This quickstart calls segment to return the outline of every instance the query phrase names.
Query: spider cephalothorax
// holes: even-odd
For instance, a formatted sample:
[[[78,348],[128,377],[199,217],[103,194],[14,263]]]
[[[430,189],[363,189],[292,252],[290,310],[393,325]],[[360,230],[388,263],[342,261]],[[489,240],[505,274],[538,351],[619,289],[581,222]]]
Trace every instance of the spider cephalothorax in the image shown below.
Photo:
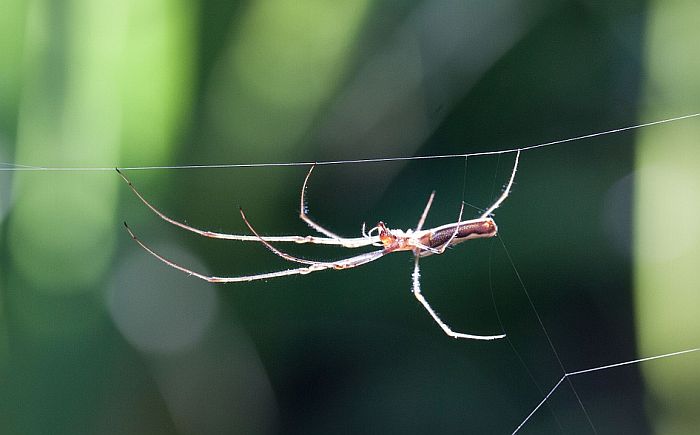
[[[376,227],[378,230],[378,236],[385,250],[390,250],[392,251],[398,249],[398,238],[394,235],[390,229],[388,229],[384,223],[380,221]]]

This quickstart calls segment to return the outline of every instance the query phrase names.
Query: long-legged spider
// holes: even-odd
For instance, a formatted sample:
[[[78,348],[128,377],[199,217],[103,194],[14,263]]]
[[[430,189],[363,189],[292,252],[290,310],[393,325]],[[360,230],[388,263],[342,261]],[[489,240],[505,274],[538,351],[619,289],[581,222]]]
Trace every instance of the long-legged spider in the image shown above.
[[[125,226],[132,239],[153,256],[169,266],[209,282],[221,283],[260,280],[298,274],[306,274],[322,270],[331,269],[339,270],[353,268],[376,260],[390,253],[400,251],[412,251],[414,255],[414,267],[412,275],[412,291],[414,295],[444,332],[450,337],[483,340],[491,340],[505,337],[505,334],[493,335],[478,335],[456,332],[443,322],[421,293],[420,280],[419,258],[434,254],[442,254],[448,247],[471,239],[492,237],[497,234],[498,228],[491,215],[507,198],[512,188],[521,152],[517,151],[511,176],[501,195],[479,218],[461,221],[465,203],[461,204],[458,221],[429,229],[422,229],[435,195],[433,190],[415,229],[406,230],[390,229],[382,222],[366,232],[363,225],[362,237],[352,238],[342,237],[326,229],[312,220],[308,215],[305,198],[305,191],[314,166],[309,169],[302,186],[300,197],[300,218],[312,228],[324,236],[260,236],[248,220],[241,208],[240,212],[242,219],[253,235],[240,235],[212,232],[199,229],[175,220],[165,215],[146,200],[120,170],[116,170],[137,197],[160,218],[176,226],[203,236],[218,239],[260,242],[275,254],[289,261],[299,263],[306,266],[279,271],[234,277],[208,276],[189,269],[163,257],[145,244],[135,235],[125,222]],[[299,258],[284,252],[273,246],[270,242],[287,242],[335,245],[347,248],[355,248],[380,245],[381,249],[334,261],[316,261]]]

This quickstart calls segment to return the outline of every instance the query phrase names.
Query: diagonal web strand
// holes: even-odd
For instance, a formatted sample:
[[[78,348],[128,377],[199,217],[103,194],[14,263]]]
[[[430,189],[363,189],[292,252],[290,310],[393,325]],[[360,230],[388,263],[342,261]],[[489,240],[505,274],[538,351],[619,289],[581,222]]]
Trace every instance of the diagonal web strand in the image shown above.
[[[493,243],[491,243],[489,250],[489,271],[488,276],[491,299],[496,317],[502,332],[506,334],[506,329],[496,302],[492,272],[491,264],[493,259]],[[506,335],[505,339],[506,339],[514,354],[522,366],[539,393],[544,396],[544,392],[513,342],[510,337],[510,335]],[[564,430],[554,410],[548,405],[548,407],[559,429],[560,433],[564,433]],[[551,392],[545,396],[548,397]]]
[[[564,380],[575,376],[603,370],[641,363],[659,359],[667,358],[695,352],[700,351],[700,348],[691,348],[689,349],[663,354],[635,359],[586,369],[565,373],[562,377],[549,392],[525,418],[515,429],[511,434],[516,434],[529,420],[550,397],[561,384]]]
[[[503,247],[507,257],[526,296],[530,306],[535,315],[540,327],[544,334],[551,350],[559,365],[563,374],[562,381],[566,379],[573,393],[594,434],[598,433],[594,424],[579,395],[568,376],[567,377],[567,372],[552,340],[539,314],[519,272],[509,252],[501,235],[499,235],[498,238]]]

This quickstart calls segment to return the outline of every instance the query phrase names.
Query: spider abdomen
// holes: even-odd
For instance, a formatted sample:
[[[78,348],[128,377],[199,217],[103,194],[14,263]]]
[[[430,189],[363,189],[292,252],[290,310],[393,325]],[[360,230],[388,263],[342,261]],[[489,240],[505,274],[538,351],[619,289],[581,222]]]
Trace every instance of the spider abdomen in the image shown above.
[[[438,248],[445,244],[453,237],[452,244],[463,241],[478,238],[487,238],[495,236],[497,232],[497,227],[493,219],[488,218],[459,223],[455,233],[455,225],[442,227],[433,232],[428,234],[428,240],[426,245],[432,248]]]

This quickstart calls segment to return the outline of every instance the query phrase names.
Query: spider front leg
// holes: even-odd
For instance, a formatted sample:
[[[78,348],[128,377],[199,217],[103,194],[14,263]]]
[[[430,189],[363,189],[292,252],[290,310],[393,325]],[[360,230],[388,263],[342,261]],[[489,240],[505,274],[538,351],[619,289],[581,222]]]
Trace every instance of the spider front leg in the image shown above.
[[[435,196],[435,191],[432,191],[422,214],[414,231],[418,231],[422,230],[422,229]]]
[[[355,248],[365,246],[371,244],[375,245],[378,241],[366,236],[359,239],[352,239],[343,237],[336,234],[331,231],[326,229],[311,219],[308,215],[305,194],[310,177],[316,165],[315,163],[309,170],[305,178],[301,189],[300,198],[300,210],[299,215],[300,219],[307,223],[314,230],[336,241],[338,245],[349,248]]]
[[[419,256],[418,252],[414,252],[414,270],[412,276],[413,286],[412,291],[417,300],[421,303],[442,330],[449,336],[455,338],[462,338],[478,340],[492,340],[504,338],[506,334],[494,335],[478,335],[455,332],[445,323],[440,318],[430,305],[421,292],[420,285]]]

